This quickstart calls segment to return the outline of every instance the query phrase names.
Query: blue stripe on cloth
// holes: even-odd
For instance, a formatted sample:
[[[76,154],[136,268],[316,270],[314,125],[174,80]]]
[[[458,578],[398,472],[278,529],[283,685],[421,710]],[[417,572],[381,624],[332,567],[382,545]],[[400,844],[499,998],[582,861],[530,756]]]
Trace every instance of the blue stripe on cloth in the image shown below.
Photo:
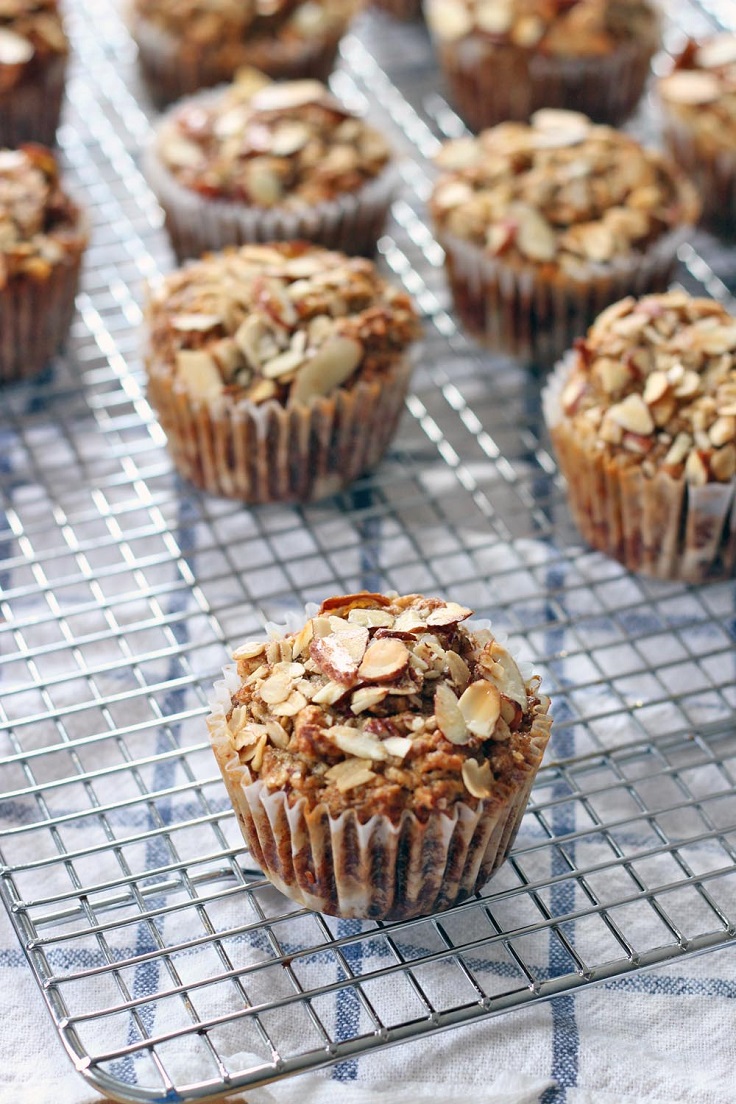
[[[551,1009],[553,1029],[551,1077],[557,1082],[542,1097],[543,1104],[561,1104],[567,1097],[567,1089],[576,1085],[578,1072],[579,1034],[576,1022],[574,997],[567,995],[552,1000]],[[553,787],[553,797],[562,799],[560,805],[552,807],[551,824],[555,835],[570,833],[575,829],[574,805],[563,800],[568,794],[566,783],[558,782]],[[551,886],[550,897],[552,916],[575,911],[575,883],[566,879]],[[550,929],[550,977],[569,973],[572,964],[568,955],[556,934]],[[574,738],[572,726],[560,730],[555,741],[555,756],[561,758],[574,756]],[[545,649],[548,655],[554,655],[564,649],[564,629],[551,627],[545,634]],[[549,567],[546,580],[547,586],[551,591],[562,592],[565,583],[563,566],[556,564]],[[570,869],[557,848],[552,848],[551,872],[552,876],[568,874]],[[558,723],[571,720],[571,714],[563,697],[555,703],[555,719]],[[547,608],[548,621],[553,624],[557,619],[552,605]],[[564,932],[569,941],[574,943],[574,932],[571,924]],[[574,863],[574,845],[568,845],[567,852]]]

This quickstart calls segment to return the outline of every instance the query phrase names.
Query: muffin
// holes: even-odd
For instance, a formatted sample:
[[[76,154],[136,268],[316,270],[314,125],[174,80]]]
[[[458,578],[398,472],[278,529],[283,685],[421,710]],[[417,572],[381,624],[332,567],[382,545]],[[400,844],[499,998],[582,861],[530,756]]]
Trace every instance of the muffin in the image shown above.
[[[698,43],[691,41],[677,61],[671,74],[659,81],[658,91],[663,110],[665,141],[672,155],[695,184],[702,199],[704,222],[717,232],[733,238],[736,233],[736,34],[720,34]]]
[[[162,120],[144,159],[144,171],[164,210],[172,243],[180,260],[231,244],[303,239],[352,253],[373,253],[394,195],[396,176],[392,166],[390,148],[381,135],[342,106],[318,80],[273,83],[254,70],[244,70],[233,84],[214,92],[204,92],[177,105]]]
[[[57,0],[4,0],[0,5],[0,147],[16,147],[27,142],[38,142],[49,146],[53,145],[60,115],[69,47],[62,23]]]
[[[508,120],[525,121],[540,108],[549,107],[581,110],[597,121],[617,125],[626,119],[638,105],[660,38],[660,20],[656,3],[648,0],[426,0],[426,17],[449,88],[452,102],[469,127],[476,131]]]
[[[478,890],[506,857],[517,833],[550,733],[549,700],[540,693],[538,676],[524,677],[514,659],[488,629],[465,624],[473,611],[437,598],[360,593],[328,599],[300,630],[266,642],[245,643],[233,653],[234,665],[217,685],[208,723],[213,749],[246,841],[264,873],[281,892],[313,910],[344,916],[397,921],[446,909]]]
[[[7,382],[34,375],[42,368],[65,339],[71,323],[82,258],[87,242],[86,224],[78,208],[62,190],[56,161],[51,151],[39,146],[28,145],[18,150],[0,150],[0,381]]]
[[[660,578],[700,582],[733,576],[736,554],[736,321],[719,303],[678,292],[626,299],[608,308],[555,371],[544,394],[544,412],[564,479],[574,520],[587,542],[622,562],[627,568]]]
[[[421,15],[422,9],[421,0],[372,0],[372,7],[382,11],[396,19],[404,21],[412,20],[417,18]]]
[[[630,136],[593,123],[582,114],[546,109],[535,113],[530,125],[507,122],[476,136],[446,143],[437,159],[443,172],[434,189],[430,204],[439,242],[445,250],[448,275],[458,314],[468,329],[491,348],[549,368],[575,338],[582,335],[602,308],[627,294],[664,290],[672,277],[677,250],[700,211],[695,190],[665,156],[642,147]]]
[[[396,429],[410,377],[409,347],[418,335],[418,320],[408,297],[382,280],[371,262],[301,243],[277,243],[265,246],[251,245],[193,262],[167,277],[146,307],[150,334],[147,362],[150,401],[158,412],[177,470],[200,488],[251,503],[312,500],[336,493],[379,462]]]
[[[252,66],[276,79],[314,78],[325,81],[333,68],[339,43],[359,5],[359,0],[274,0],[252,4],[236,0],[132,0],[131,29],[138,47],[141,69],[154,102],[162,106],[200,89],[231,80],[240,66]]]

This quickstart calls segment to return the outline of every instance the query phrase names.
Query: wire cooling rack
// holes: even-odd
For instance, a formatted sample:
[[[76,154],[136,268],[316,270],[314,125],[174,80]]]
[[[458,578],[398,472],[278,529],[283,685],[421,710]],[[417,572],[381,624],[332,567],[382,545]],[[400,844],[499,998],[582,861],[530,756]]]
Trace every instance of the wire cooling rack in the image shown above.
[[[440,95],[424,29],[369,15],[346,41],[334,89],[352,104],[369,109],[404,152],[404,190],[381,248],[382,263],[412,292],[427,320],[426,347],[396,445],[378,471],[338,499],[317,505],[250,510],[193,492],[177,481],[145,397],[138,351],[142,284],[172,264],[157,207],[137,168],[137,152],[151,130],[128,33],[111,0],[73,0],[68,16],[77,56],[61,142],[69,179],[90,209],[95,232],[69,350],[40,380],[4,392],[0,417],[1,753],[0,851],[2,896],[64,1045],[79,1072],[110,1097],[125,1101],[200,1100],[505,1011],[733,941],[736,930],[735,592],[731,584],[692,589],[637,579],[577,542],[541,428],[537,380],[469,345],[453,322],[441,270],[442,256],[424,220],[430,158],[442,136],[460,133],[461,124]],[[555,737],[512,857],[482,894],[438,917],[396,925],[340,921],[299,910],[270,887],[248,858],[207,745],[203,718],[207,693],[231,645],[303,602],[362,587],[441,592],[491,617],[542,673],[555,704]],[[682,280],[733,305],[734,255],[703,235],[683,250]],[[705,31],[733,16],[733,4],[679,2],[666,40],[673,49],[682,30]]]

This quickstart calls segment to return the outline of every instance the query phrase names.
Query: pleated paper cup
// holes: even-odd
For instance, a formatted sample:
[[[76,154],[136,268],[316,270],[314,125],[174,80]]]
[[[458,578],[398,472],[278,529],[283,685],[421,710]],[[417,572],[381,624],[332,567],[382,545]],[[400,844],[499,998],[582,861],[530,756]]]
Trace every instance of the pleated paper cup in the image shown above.
[[[75,308],[75,301],[86,238],[80,231],[80,241],[68,243],[68,251],[63,261],[53,265],[48,275],[40,278],[25,274],[12,276],[0,291],[0,383],[16,382],[36,375],[59,349],[68,335]]]
[[[207,198],[182,185],[162,162],[153,143],[144,154],[143,170],[165,213],[166,224],[174,250],[180,260],[199,256],[208,251],[218,251],[228,246],[278,241],[305,240],[352,255],[370,255],[374,253],[397,189],[398,173],[392,164],[356,191],[316,204],[305,204],[299,207],[260,207],[229,200]]]
[[[60,117],[64,92],[67,60],[65,56],[53,57],[45,68],[35,73],[33,79],[24,80],[0,96],[0,148],[15,148],[25,143],[36,142],[50,147],[54,145]]]
[[[347,27],[348,20],[323,35],[310,38],[282,40],[275,36],[262,34],[247,41],[233,41],[215,49],[205,49],[199,44],[186,43],[148,20],[135,15],[132,30],[138,49],[140,66],[150,94],[155,104],[161,108],[186,95],[231,80],[239,68],[246,66],[254,67],[275,80],[288,80],[310,78],[326,82],[334,67],[340,40]]]
[[[449,813],[434,812],[423,822],[407,809],[395,825],[386,815],[375,815],[362,824],[353,809],[333,817],[321,803],[309,810],[304,797],[292,803],[283,791],[270,791],[241,763],[228,731],[227,714],[239,682],[235,669],[228,669],[224,680],[216,684],[216,695],[208,721],[213,749],[242,832],[251,852],[270,881],[288,897],[309,909],[343,917],[379,920],[405,920],[445,910],[477,892],[505,860],[517,834],[550,734],[549,701],[544,698],[531,722],[529,762],[520,765],[516,782],[498,785],[498,792],[473,808],[461,802]]]
[[[436,41],[440,63],[448,85],[453,105],[471,130],[478,131],[507,120],[526,121],[540,108],[559,108],[583,112],[596,122],[618,125],[632,114],[640,100],[650,69],[651,58],[658,47],[658,35],[621,45],[608,56],[582,57],[550,56],[504,44],[495,44],[483,35],[472,34],[455,41]]]
[[[665,104],[664,140],[669,153],[689,178],[698,192],[703,205],[702,222],[719,235],[731,239],[736,238],[736,149],[710,150],[697,142],[691,130],[667,113]]]
[[[179,473],[202,490],[254,504],[314,501],[337,493],[378,464],[394,435],[400,419],[412,369],[411,357],[403,356],[379,379],[359,382],[350,390],[343,388],[305,404],[285,407],[272,400],[260,405],[224,395],[209,403],[192,397],[182,388],[176,386],[169,366],[153,363],[148,365],[148,394],[167,436],[169,449]]]
[[[576,338],[582,336],[604,308],[624,297],[666,290],[672,278],[677,259],[677,250],[689,234],[689,224],[667,231],[643,253],[635,253],[603,263],[581,261],[575,278],[556,267],[516,264],[487,254],[481,247],[437,228],[437,239],[445,251],[447,272],[456,311],[469,332],[493,351],[513,356],[548,371]]]
[[[630,452],[624,461],[582,439],[562,410],[561,396],[575,360],[572,353],[556,366],[543,392],[543,410],[561,472],[566,480],[570,511],[581,534],[590,546],[611,556],[632,571],[663,579],[700,583],[733,577],[736,569],[736,481],[693,486],[662,471],[648,478]]]

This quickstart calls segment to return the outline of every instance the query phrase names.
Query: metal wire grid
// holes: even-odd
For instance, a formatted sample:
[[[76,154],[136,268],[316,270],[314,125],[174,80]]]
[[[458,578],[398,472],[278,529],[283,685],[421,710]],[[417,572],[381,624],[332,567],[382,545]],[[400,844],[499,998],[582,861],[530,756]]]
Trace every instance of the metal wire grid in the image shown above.
[[[424,220],[428,156],[460,123],[431,85],[426,40],[418,26],[387,37],[370,19],[346,44],[336,88],[343,97],[373,109],[403,148],[406,189],[382,248],[383,260],[414,294],[429,323],[426,350],[396,448],[374,476],[331,504],[247,511],[192,493],[177,483],[144,395],[138,353],[140,284],[171,264],[156,205],[137,171],[135,156],[150,127],[136,88],[133,46],[113,4],[78,0],[69,13],[79,61],[62,138],[69,173],[91,209],[96,230],[69,355],[40,381],[12,390],[2,415],[2,479],[6,522],[0,533],[3,750],[0,819],[2,895],[67,1050],[78,1069],[109,1096],[126,1100],[199,1099],[325,1064],[730,942],[736,930],[734,587],[684,588],[639,580],[576,544],[541,431],[537,384],[511,365],[490,364],[457,331],[447,307],[439,251]],[[515,852],[484,895],[434,919],[398,925],[358,924],[307,913],[281,898],[249,864],[203,738],[204,699],[230,645],[301,602],[361,586],[440,591],[487,613],[534,657],[556,702],[555,760],[541,774]],[[728,301],[732,259],[707,239],[685,252],[683,278]],[[682,2],[676,11],[680,25],[702,30],[727,9]]]

